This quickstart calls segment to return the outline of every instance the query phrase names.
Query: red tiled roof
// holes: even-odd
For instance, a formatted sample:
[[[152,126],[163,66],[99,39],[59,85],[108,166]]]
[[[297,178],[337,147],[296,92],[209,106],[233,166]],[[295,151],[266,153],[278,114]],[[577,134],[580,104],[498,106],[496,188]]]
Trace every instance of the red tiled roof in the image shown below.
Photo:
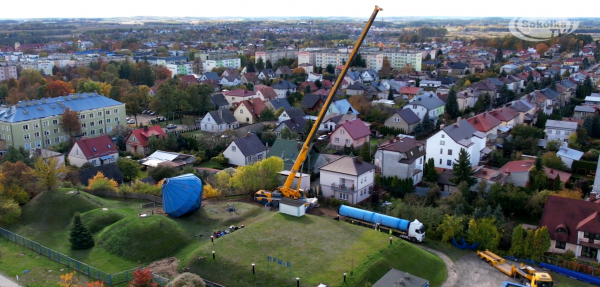
[[[147,147],[147,143],[148,139],[152,136],[165,137],[166,135],[163,129],[158,125],[150,127],[149,126],[147,131],[143,128],[134,130],[130,133],[126,139],[126,142],[129,143],[135,144],[136,143],[144,147]],[[129,142],[129,138],[130,138],[132,134],[134,135],[137,140],[136,142]]]
[[[512,172],[527,172],[535,165],[535,161],[533,160],[522,160],[518,161],[511,161],[507,163],[501,168],[500,167],[499,171],[511,173]]]
[[[331,89],[332,87],[332,82],[329,80],[324,80],[321,82],[324,88],[325,87],[327,89]]]
[[[223,93],[227,96],[232,96],[243,97],[254,96],[255,94],[254,92],[248,91],[244,89],[236,89]]]
[[[561,182],[563,182],[565,183],[570,179],[571,175],[570,173],[565,172],[558,170],[546,167],[543,167],[544,171],[548,179],[555,179],[559,174]]]
[[[103,136],[81,140],[76,142],[75,145],[79,146],[83,154],[88,160],[90,159],[97,158],[108,155],[113,154],[118,152],[115,145],[107,134]]]
[[[185,76],[180,76],[180,80],[181,78],[182,82],[186,82],[190,84],[194,83],[198,83],[198,80],[192,75],[187,75]]]
[[[576,244],[577,242],[578,231],[585,231],[591,227],[593,232],[600,230],[599,218],[596,214],[600,211],[600,204],[592,202],[555,196],[549,196],[547,199],[541,221],[539,226],[547,226],[551,238],[555,240],[564,241],[569,243]],[[568,233],[556,233],[557,227],[565,228]]]
[[[420,88],[418,87],[407,87],[405,86],[401,88],[399,92],[401,93],[399,94],[410,94],[415,95],[419,92]]]
[[[277,95],[275,91],[271,87],[263,85],[259,85],[262,86],[258,89],[255,89],[256,92],[260,92],[266,99],[273,99],[277,98]]]
[[[468,122],[472,125],[479,131],[483,132],[487,132],[500,125],[501,121],[495,117],[490,115],[487,114],[489,113],[482,113],[468,119]]]
[[[343,127],[354,140],[367,136],[371,134],[371,132],[369,128],[363,121],[359,119],[354,119],[356,120],[345,122],[338,126],[338,129]]]
[[[304,90],[307,85],[310,86],[310,91],[313,92],[318,90],[318,88],[314,82],[310,81],[307,81],[300,83],[297,90],[301,91],[305,91]]]
[[[240,102],[240,106],[242,106],[246,107],[247,111],[251,113],[257,120],[259,118],[258,117],[261,113],[266,107],[263,101],[259,98],[252,98],[254,99],[246,100]]]
[[[519,113],[516,111],[507,107],[497,109],[490,112],[489,114],[501,121],[506,122],[507,122],[519,116]]]

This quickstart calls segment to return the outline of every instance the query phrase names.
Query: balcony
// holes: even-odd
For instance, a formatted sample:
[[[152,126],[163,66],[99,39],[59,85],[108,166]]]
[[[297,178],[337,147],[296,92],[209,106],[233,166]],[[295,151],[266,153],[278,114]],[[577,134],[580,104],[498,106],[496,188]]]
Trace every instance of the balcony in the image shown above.
[[[357,192],[356,191],[354,184],[349,184],[351,185],[345,184],[338,184],[333,183],[332,182],[331,187],[334,191],[342,192],[351,193]]]

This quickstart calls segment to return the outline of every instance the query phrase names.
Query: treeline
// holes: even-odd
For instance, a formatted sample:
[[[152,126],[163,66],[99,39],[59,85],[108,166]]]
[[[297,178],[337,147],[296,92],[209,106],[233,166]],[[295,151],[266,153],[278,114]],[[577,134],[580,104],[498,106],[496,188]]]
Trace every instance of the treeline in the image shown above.
[[[399,39],[400,42],[413,43],[421,42],[425,41],[430,38],[439,38],[444,37],[448,32],[446,28],[440,28],[420,27],[415,31],[407,32],[400,34]]]
[[[0,25],[0,29],[15,30],[39,30],[54,29],[52,30],[61,29],[77,29],[77,27],[73,25],[65,25],[49,24],[38,22],[28,22],[24,23],[15,25]]]
[[[507,35],[503,37],[483,38],[474,39],[473,45],[480,47],[491,47],[500,48],[504,50],[516,50],[525,49],[529,47],[534,47],[540,43],[544,43],[549,47],[559,44],[561,46],[558,52],[569,51],[578,51],[583,48],[587,44],[592,43],[593,39],[591,35],[583,34],[568,34],[542,42],[536,42],[526,41],[511,35]]]

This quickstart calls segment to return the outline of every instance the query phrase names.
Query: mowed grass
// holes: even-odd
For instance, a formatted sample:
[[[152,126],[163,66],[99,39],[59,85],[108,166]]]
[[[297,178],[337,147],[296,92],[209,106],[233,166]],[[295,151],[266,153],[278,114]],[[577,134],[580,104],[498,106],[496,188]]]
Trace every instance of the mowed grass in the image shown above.
[[[446,277],[446,268],[441,259],[403,240],[395,238],[393,246],[389,247],[389,235],[380,232],[323,217],[309,215],[299,218],[272,212],[252,225],[215,240],[215,244],[210,244],[202,247],[186,261],[185,265],[200,276],[228,286],[292,286],[296,277],[301,277],[301,286],[315,286],[321,283],[331,286],[341,286],[343,282],[343,273],[353,273],[348,282],[353,282],[351,286],[362,286],[367,282],[376,282],[391,266],[430,280],[431,286],[439,286]],[[253,277],[251,270],[251,263],[256,263],[257,274]],[[282,261],[283,265],[268,261],[268,256]],[[212,260],[212,251],[216,252],[216,260]],[[291,268],[286,267],[287,262],[291,263]]]

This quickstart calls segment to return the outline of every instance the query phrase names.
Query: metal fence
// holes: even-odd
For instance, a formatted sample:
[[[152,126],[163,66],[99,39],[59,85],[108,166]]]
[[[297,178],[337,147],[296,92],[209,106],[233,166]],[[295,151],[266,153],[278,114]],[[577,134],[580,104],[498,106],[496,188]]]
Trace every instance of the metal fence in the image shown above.
[[[0,228],[0,237],[3,237],[10,241],[20,245],[40,254],[81,273],[93,278],[104,282],[110,286],[131,281],[133,278],[133,273],[137,268],[132,269],[121,272],[120,273],[112,274],[102,271],[89,265],[69,257],[63,254],[46,247],[36,242],[26,238],[2,228]],[[170,280],[159,275],[153,273],[153,281],[160,284],[160,286],[166,285]]]

